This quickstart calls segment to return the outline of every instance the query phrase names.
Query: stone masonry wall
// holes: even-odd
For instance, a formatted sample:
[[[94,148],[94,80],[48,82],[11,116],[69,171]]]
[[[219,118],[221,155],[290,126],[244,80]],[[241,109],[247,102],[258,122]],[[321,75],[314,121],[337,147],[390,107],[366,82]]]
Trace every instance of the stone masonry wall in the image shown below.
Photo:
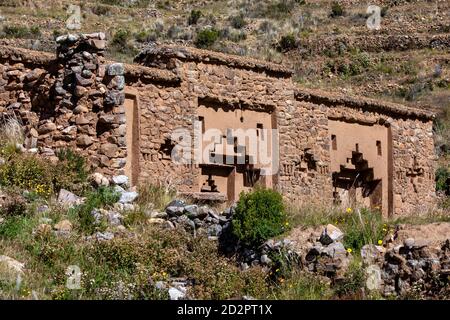
[[[200,172],[198,166],[182,166],[174,164],[169,158],[161,153],[161,145],[165,143],[175,129],[180,128],[186,128],[193,133],[193,122],[196,118],[199,101],[203,99],[228,106],[239,105],[282,110],[289,104],[285,101],[293,96],[293,87],[290,79],[274,78],[249,70],[233,69],[223,65],[189,62],[185,63],[175,60],[170,61],[177,66],[177,73],[181,80],[180,86],[174,87],[159,88],[154,85],[132,85],[139,91],[139,98],[141,118],[141,180],[146,181],[165,180],[170,183],[180,185],[182,192],[196,192]]]
[[[327,205],[332,203],[333,192],[330,168],[330,136],[328,126],[329,119],[355,123],[378,124],[389,128],[391,139],[392,202],[394,215],[402,215],[423,212],[435,204],[434,179],[435,161],[432,132],[432,114],[392,104],[363,99],[336,97],[331,94],[298,89],[284,68],[247,59],[209,52],[162,50],[150,59],[144,54],[138,60],[143,66],[107,62],[103,55],[106,43],[102,33],[87,35],[71,35],[58,38],[57,58],[50,54],[0,47],[0,112],[3,117],[14,115],[22,122],[27,134],[25,144],[26,148],[37,148],[46,155],[54,156],[54,149],[71,147],[88,156],[89,162],[93,169],[108,174],[123,173],[127,155],[127,125],[126,120],[124,100],[133,96],[137,100],[139,135],[138,139],[139,183],[161,183],[175,188],[180,192],[197,192],[199,187],[200,169],[197,165],[177,165],[170,159],[170,152],[175,144],[171,139],[172,132],[180,128],[193,133],[193,122],[197,117],[197,109],[200,104],[210,103],[228,108],[260,110],[270,113],[273,118],[272,127],[278,129],[279,147],[279,171],[273,178],[274,184],[290,202],[298,204],[316,201]]]
[[[54,118],[42,125],[48,127],[49,137],[39,137],[44,144],[55,143],[55,147],[60,147],[66,145],[79,148],[88,154],[91,165],[95,168],[100,167],[105,173],[120,172],[125,165],[126,151],[126,145],[125,141],[126,125],[123,105],[124,101],[124,69],[122,64],[114,64],[106,65],[104,57],[104,50],[106,46],[105,36],[102,32],[97,34],[74,36],[63,36],[57,39],[58,47],[58,60],[62,67],[59,71],[54,88],[55,96],[55,111]],[[59,132],[53,131],[61,127]]]
[[[3,118],[13,116],[20,119],[28,132],[35,123],[36,128],[40,118],[38,114],[39,110],[49,109],[53,109],[51,98],[49,92],[54,83],[57,66],[50,67],[49,63],[53,58],[46,54],[37,54],[29,55],[20,51],[16,52],[6,51],[1,55],[0,74],[0,111]],[[37,142],[38,133],[35,128],[30,135],[33,141],[33,147],[35,147]],[[26,59],[21,53],[28,56]]]
[[[393,167],[394,211],[396,215],[420,214],[425,213],[432,209],[436,202],[435,185],[436,156],[434,151],[433,130],[433,122],[409,119],[397,119],[392,121],[393,157]]]
[[[279,181],[280,189],[292,202],[298,205],[315,202],[325,204],[332,204],[332,199],[331,176],[329,170],[329,163],[330,159],[329,148],[329,141],[327,124],[327,108],[324,106],[318,106],[311,103],[293,101],[289,108],[279,113],[280,147],[280,154],[282,154],[280,165]]]
[[[139,155],[140,170],[139,183],[148,183],[161,185],[169,187],[176,187],[179,192],[189,192],[194,184],[195,174],[195,170],[189,166],[178,165],[173,162],[170,157],[170,150],[163,148],[175,145],[171,140],[171,136],[175,129],[180,128],[192,128],[192,121],[195,108],[193,102],[189,101],[186,96],[178,86],[162,86],[150,83],[134,83],[130,85],[137,93],[139,101],[140,150]]]
[[[32,62],[29,69],[21,62],[11,65],[9,61],[2,65],[3,71],[2,102],[3,110],[17,116],[23,124],[26,134],[25,148],[38,148],[49,156],[54,156],[54,150],[66,147],[78,149],[87,156],[92,167],[109,174],[122,172],[126,156],[125,132],[126,128],[123,105],[124,97],[124,69],[122,64],[107,64],[103,56],[106,43],[103,32],[98,34],[61,36],[57,40],[58,45],[57,60],[51,60],[45,56],[38,59],[46,69],[34,68]]]
[[[436,161],[432,128],[433,124],[432,118],[424,114],[403,114],[403,110],[393,108],[389,109],[390,105],[386,103],[386,108],[382,110],[383,105],[374,105],[375,109],[370,112],[362,107],[367,106],[367,99],[355,102],[345,98],[337,99],[327,94],[317,93],[312,94],[306,90],[297,93],[297,110],[301,110],[305,104],[309,106],[310,114],[303,112],[304,117],[318,121],[323,118],[370,125],[380,124],[385,126],[391,130],[392,156],[392,189],[393,215],[423,214],[433,209],[436,203],[435,186],[435,178],[434,174]],[[326,163],[329,158],[330,146],[330,136],[327,130],[327,126],[317,126],[309,132],[314,132],[320,129],[325,142],[321,151],[321,158]],[[330,195],[331,178],[325,182],[324,195]],[[289,190],[298,190],[299,186],[294,187],[290,186]],[[302,198],[298,194],[293,198]],[[316,190],[320,191],[320,186]]]

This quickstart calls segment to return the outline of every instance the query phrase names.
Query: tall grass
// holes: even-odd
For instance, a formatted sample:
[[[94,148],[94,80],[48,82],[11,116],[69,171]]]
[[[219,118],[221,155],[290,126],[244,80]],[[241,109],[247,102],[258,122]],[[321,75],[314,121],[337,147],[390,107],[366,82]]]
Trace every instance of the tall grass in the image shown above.
[[[22,144],[24,141],[24,135],[23,126],[20,120],[14,115],[3,115],[1,119],[0,128],[0,143],[2,146],[11,145]]]
[[[168,184],[164,184],[160,183],[160,184],[141,185],[138,187],[139,195],[137,201],[141,208],[148,209],[163,210],[168,203],[175,198],[176,194],[176,190]]]
[[[340,228],[345,233],[344,242],[345,247],[354,250],[359,251],[362,246],[366,244],[377,244],[379,240],[382,240],[388,230],[386,221],[383,221],[381,212],[372,210],[365,208],[349,208],[345,209],[337,207],[331,207],[306,205],[299,208],[290,206],[289,213],[289,218],[293,227],[298,226],[318,226],[332,224]]]
[[[329,299],[333,296],[333,291],[329,285],[324,279],[313,274],[298,271],[293,273],[290,277],[281,283],[273,292],[271,298],[279,300],[324,300]]]
[[[335,224],[343,215],[343,210],[338,207],[333,206],[317,205],[307,204],[298,206],[286,202],[285,205],[286,211],[288,215],[289,223],[292,227],[301,226],[309,227],[310,226],[316,226],[330,224],[328,223]]]
[[[383,221],[381,213],[382,212],[369,210],[369,209],[364,208],[362,209],[356,209],[355,212],[350,212],[341,223],[344,234],[344,245],[348,248],[358,251],[366,244],[381,244],[384,237],[388,231],[387,226]]]

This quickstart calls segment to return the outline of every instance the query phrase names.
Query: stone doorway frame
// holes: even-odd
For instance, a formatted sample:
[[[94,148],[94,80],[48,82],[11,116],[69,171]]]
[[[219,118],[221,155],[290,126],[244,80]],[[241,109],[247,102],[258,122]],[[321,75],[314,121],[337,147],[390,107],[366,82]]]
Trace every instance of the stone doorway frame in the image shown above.
[[[136,185],[138,182],[140,170],[140,114],[139,93],[137,89],[129,87],[125,87],[125,96],[124,109],[126,121],[126,135],[125,135],[127,150],[126,164],[124,168],[125,174],[130,178],[130,185]],[[127,108],[126,100],[134,100],[133,109],[131,115],[129,110]],[[131,130],[129,121],[131,118]]]

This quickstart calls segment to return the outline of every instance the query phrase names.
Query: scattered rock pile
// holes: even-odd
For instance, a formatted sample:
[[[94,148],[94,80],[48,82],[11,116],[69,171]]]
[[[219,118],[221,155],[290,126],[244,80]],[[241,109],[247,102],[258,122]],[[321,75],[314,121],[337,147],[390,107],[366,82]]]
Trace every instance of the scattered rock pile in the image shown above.
[[[121,233],[125,231],[123,224],[124,216],[119,212],[125,212],[134,210],[135,206],[134,202],[138,194],[133,188],[129,188],[128,178],[124,175],[114,176],[110,179],[98,173],[94,173],[91,178],[93,184],[99,186],[105,186],[114,185],[114,190],[121,194],[118,202],[114,204],[114,208],[109,210],[98,208],[94,208],[91,212],[95,224],[99,225],[105,221],[108,229],[103,232],[97,232],[92,235],[87,237],[87,240],[92,239],[103,241],[112,240],[117,233]],[[53,221],[48,218],[41,218],[40,223],[34,231],[34,235],[38,236],[42,236],[51,232],[58,236],[69,236],[73,228],[72,223],[68,220],[62,220],[52,226]],[[85,203],[85,198],[80,197],[65,189],[61,189],[58,195],[58,202],[62,207],[71,208]],[[50,209],[45,205],[38,207],[37,212],[44,213]]]
[[[212,240],[218,240],[224,230],[230,227],[231,214],[230,210],[220,213],[206,205],[200,206],[187,204],[181,200],[174,200],[168,204],[164,212],[153,211],[149,213],[149,223],[165,224],[169,228],[181,227],[195,235],[207,235]]]
[[[289,240],[282,240],[278,241],[270,240],[265,243],[259,248],[250,248],[241,245],[231,236],[231,220],[234,213],[234,206],[229,207],[220,213],[216,210],[206,205],[187,204],[182,200],[174,200],[167,205],[165,212],[152,211],[148,214],[149,216],[148,222],[152,224],[162,224],[168,228],[173,229],[179,227],[183,228],[195,236],[207,235],[209,240],[218,241],[222,251],[226,253],[236,253],[239,258],[241,268],[245,270],[252,266],[262,266],[270,268],[274,266],[271,256],[278,255],[284,255],[285,261],[295,261],[295,263],[300,263],[299,256],[291,249]]]
[[[320,237],[307,252],[304,258],[304,263],[307,270],[325,275],[331,277],[342,276],[346,269],[351,259],[351,255],[349,255],[341,241],[343,240],[344,234],[340,229],[330,224],[328,224],[323,231]]]
[[[292,248],[290,240],[284,239],[276,241],[271,239],[264,243],[261,247],[256,250],[238,246],[237,251],[241,261],[240,267],[244,270],[249,268],[251,266],[261,266],[267,269],[271,269],[279,267],[278,263],[282,261],[289,264],[293,267],[302,267],[301,257]]]
[[[58,46],[58,61],[63,67],[58,74],[54,87],[54,91],[56,103],[56,113],[54,121],[49,120],[40,124],[37,132],[41,135],[49,134],[49,141],[45,141],[45,136],[39,136],[40,140],[44,139],[44,145],[51,145],[52,140],[60,140],[60,144],[73,143],[79,148],[88,150],[92,164],[110,174],[115,170],[124,168],[126,155],[125,126],[125,111],[123,105],[125,98],[124,90],[125,82],[123,64],[115,63],[107,65],[104,56],[104,51],[106,46],[105,33],[100,33],[61,36],[56,39]],[[55,132],[59,128],[63,129]]]
[[[450,272],[450,240],[446,241],[441,248],[429,246],[427,242],[421,241],[415,241],[412,237],[404,240],[403,245],[398,246],[388,251],[385,255],[381,274],[383,282],[382,291],[384,295],[389,295],[393,294],[404,295],[413,291],[425,296],[432,296],[450,284],[449,278]]]
[[[184,300],[188,299],[187,292],[188,292],[188,288],[192,286],[192,282],[184,278],[172,278],[167,281],[158,281],[154,283],[154,287],[162,292],[167,291],[170,300]]]

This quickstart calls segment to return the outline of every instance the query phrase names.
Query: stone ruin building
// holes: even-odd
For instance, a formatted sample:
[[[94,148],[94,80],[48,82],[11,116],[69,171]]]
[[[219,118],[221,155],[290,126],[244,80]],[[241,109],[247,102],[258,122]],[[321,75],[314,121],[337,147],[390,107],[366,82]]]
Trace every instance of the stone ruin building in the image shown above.
[[[176,187],[179,192],[197,199],[231,202],[237,199],[241,191],[250,189],[257,184],[277,189],[292,203],[318,202],[324,204],[341,203],[344,207],[358,202],[381,210],[384,216],[405,215],[424,211],[435,204],[435,160],[432,127],[433,113],[396,104],[363,98],[353,98],[304,89],[292,82],[292,71],[284,66],[252,59],[185,47],[163,46],[150,46],[136,57],[134,65],[107,61],[104,56],[106,42],[104,33],[62,36],[57,39],[57,55],[9,47],[0,47],[0,111],[3,116],[15,114],[22,122],[26,132],[25,148],[38,148],[39,152],[51,157],[56,148],[71,147],[86,155],[92,168],[105,174],[127,174],[133,184],[165,183]],[[199,150],[208,156],[197,161],[181,163],[173,161],[174,150],[200,142],[193,132],[204,133],[217,128],[222,134]],[[248,143],[233,135],[238,128],[256,132],[257,150],[265,138],[269,149],[266,153],[272,162],[268,171],[267,165],[252,160],[256,153]],[[187,132],[190,136],[178,139],[174,132]],[[231,161],[215,161],[226,158]]]

